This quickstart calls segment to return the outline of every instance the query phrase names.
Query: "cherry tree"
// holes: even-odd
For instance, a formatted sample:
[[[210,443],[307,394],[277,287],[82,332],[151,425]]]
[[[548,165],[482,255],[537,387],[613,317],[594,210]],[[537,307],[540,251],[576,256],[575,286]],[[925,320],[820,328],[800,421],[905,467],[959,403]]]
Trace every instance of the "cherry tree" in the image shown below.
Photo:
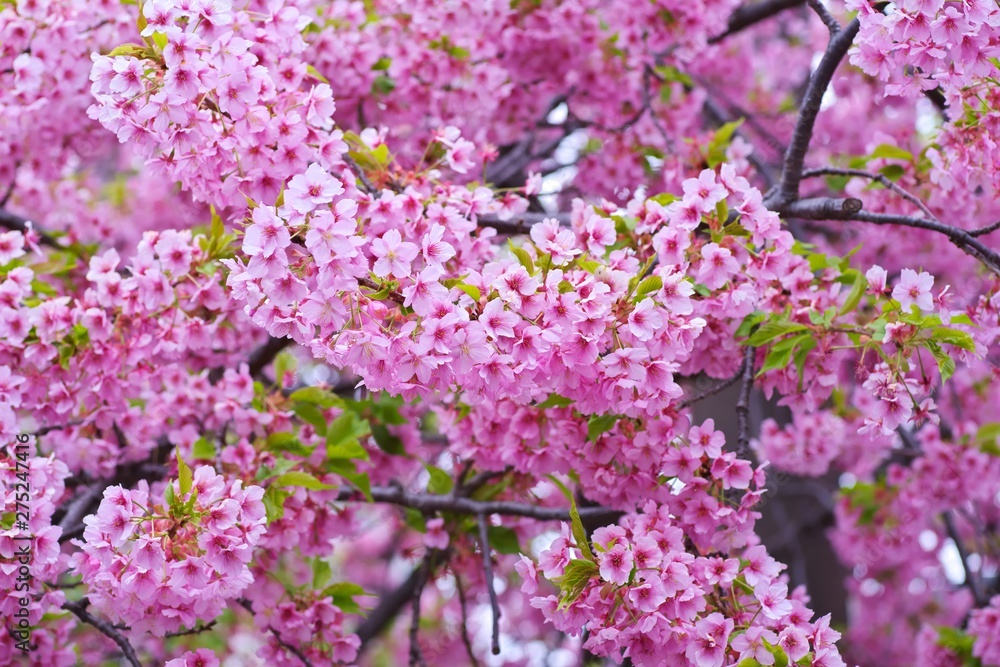
[[[1000,666],[1000,396],[994,366],[1000,332],[1000,146],[1000,6],[991,0],[651,0],[247,0],[0,0],[0,544],[0,665],[479,665]],[[774,555],[800,539],[801,525],[780,545],[760,527],[775,493],[796,484],[815,497],[844,578],[847,614],[813,603],[801,573]]]

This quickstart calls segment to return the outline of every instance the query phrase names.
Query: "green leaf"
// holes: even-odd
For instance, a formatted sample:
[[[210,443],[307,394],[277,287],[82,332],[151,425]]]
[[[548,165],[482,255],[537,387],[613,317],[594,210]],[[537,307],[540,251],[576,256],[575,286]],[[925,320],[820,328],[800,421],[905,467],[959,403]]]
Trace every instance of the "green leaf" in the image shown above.
[[[277,458],[273,467],[267,466],[266,465],[259,468],[255,476],[256,481],[261,481],[284,473],[300,464],[300,461],[290,460],[283,457]]]
[[[178,466],[178,477],[180,493],[183,496],[189,493],[191,489],[193,480],[193,475],[191,469],[183,459],[180,453],[179,449],[175,449],[176,458]]]
[[[563,575],[552,581],[561,589],[560,609],[567,606],[577,599],[591,580],[598,572],[598,566],[590,560],[572,559],[565,568]]]
[[[644,297],[650,294],[653,294],[659,291],[663,288],[663,282],[661,276],[651,275],[643,279],[637,286],[635,296],[635,301],[638,302]]]
[[[370,460],[369,452],[355,439],[344,440],[334,445],[327,445],[326,450],[326,455],[328,460]]]
[[[908,161],[913,161],[913,154],[901,148],[887,144],[880,144],[871,152],[871,158],[901,159]]]
[[[335,447],[353,441],[357,441],[370,433],[370,426],[368,422],[361,419],[354,411],[346,410],[332,422],[327,425],[326,438],[328,447]]]
[[[311,474],[301,471],[290,471],[279,476],[272,482],[272,486],[285,487],[299,487],[311,490],[322,490],[336,488],[332,485],[324,483]]]
[[[313,578],[312,581],[312,588],[318,590],[323,588],[332,575],[332,568],[328,561],[321,558],[317,558],[312,563]]]
[[[766,313],[755,311],[746,316],[741,323],[734,334],[736,338],[741,338],[749,336],[753,330],[754,327],[766,318]]]
[[[372,67],[372,71],[385,71],[389,69],[392,63],[392,59],[388,57],[382,56]]]
[[[303,420],[313,426],[317,434],[321,437],[326,437],[327,421],[321,410],[314,404],[309,403],[295,402],[293,406],[293,412]]]
[[[551,393],[545,401],[536,405],[535,407],[542,409],[557,407],[565,407],[574,403],[573,399],[567,398],[555,393]]]
[[[363,493],[368,501],[372,503],[373,499],[371,494],[370,479],[366,473],[359,473],[354,462],[350,460],[336,459],[327,462],[326,467],[332,472],[346,479]]]
[[[501,526],[488,526],[488,537],[490,545],[499,553],[509,555],[521,553],[516,532],[512,528]]]
[[[609,431],[615,426],[620,416],[616,414],[606,414],[604,415],[592,415],[588,421],[588,441],[595,442],[598,437],[604,433]]]
[[[295,372],[298,365],[298,361],[295,356],[286,350],[284,350],[275,357],[274,365],[275,379],[280,385],[284,376],[289,372]]]
[[[947,327],[940,327],[935,329],[931,336],[932,340],[943,342],[968,351],[973,351],[975,348],[975,342],[971,335],[963,331]]]
[[[395,81],[391,78],[385,75],[379,75],[374,80],[371,88],[372,94],[386,95],[392,92],[396,87]]]
[[[851,269],[844,275],[851,275],[853,279],[852,287],[843,305],[840,310],[840,314],[844,315],[854,310],[860,302],[864,294],[867,287],[867,279],[857,270]]]
[[[405,455],[406,451],[401,439],[390,432],[385,426],[373,422],[370,426],[373,437],[378,447],[388,454],[393,455]]]
[[[571,529],[577,546],[581,551],[584,557],[588,560],[596,562],[596,559],[591,549],[588,537],[585,530],[574,498],[571,502],[570,514],[571,522]]]
[[[438,495],[443,495],[451,492],[454,487],[454,483],[450,475],[442,469],[428,464],[426,468],[429,474],[430,478],[427,485],[428,492]]]
[[[311,455],[316,448],[313,446],[305,446],[294,434],[287,432],[280,432],[271,434],[267,437],[266,444],[268,450],[274,452],[283,452],[303,457],[307,457]]]
[[[534,274],[534,265],[529,253],[523,248],[514,245],[512,241],[508,239],[508,246],[511,251],[518,260],[521,265],[525,267],[529,275]]]
[[[786,321],[769,321],[761,324],[754,334],[749,337],[746,344],[756,347],[761,346],[783,335],[796,331],[807,331],[806,325],[785,320]]]
[[[146,47],[132,43],[128,43],[117,46],[107,54],[110,57],[126,56],[139,57],[146,51]]]
[[[312,386],[299,389],[293,392],[289,397],[290,400],[305,403],[313,404],[323,409],[326,409],[338,405],[342,405],[344,401],[329,391],[319,387]]]
[[[330,83],[328,79],[316,70],[314,66],[310,64],[307,64],[307,75],[323,83],[329,84]]]
[[[905,169],[901,165],[895,164],[889,164],[891,165],[886,165],[879,169],[880,173],[887,177],[890,180],[894,182],[899,180],[905,173]]]
[[[168,38],[166,34],[158,31],[153,33],[152,40],[161,51],[167,46],[168,42]]]
[[[951,356],[944,352],[936,342],[932,341],[927,341],[926,346],[936,361],[941,376],[942,382],[946,381],[954,374],[956,367],[955,363]]]
[[[358,604],[354,601],[354,596],[366,594],[363,588],[359,585],[347,582],[341,582],[332,585],[323,590],[322,595],[330,597],[334,605],[340,608],[343,612],[351,614],[360,614],[362,610]]]
[[[192,455],[194,459],[211,460],[215,458],[216,454],[216,448],[209,440],[204,437],[201,437],[193,443],[192,450]]]
[[[451,279],[442,281],[442,284],[449,289],[456,288],[464,292],[475,302],[479,302],[481,298],[481,292],[477,287],[467,284],[461,280]]]
[[[291,493],[273,485],[266,489],[262,499],[265,509],[267,521],[269,523],[282,518],[284,514],[284,503]]]

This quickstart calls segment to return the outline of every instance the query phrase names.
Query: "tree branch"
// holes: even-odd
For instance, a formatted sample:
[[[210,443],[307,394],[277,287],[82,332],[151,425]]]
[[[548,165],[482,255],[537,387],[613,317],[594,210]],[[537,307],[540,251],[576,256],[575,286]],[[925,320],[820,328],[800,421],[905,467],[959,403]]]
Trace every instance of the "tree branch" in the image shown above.
[[[554,508],[540,507],[524,503],[501,501],[478,501],[467,498],[445,496],[412,494],[398,487],[376,487],[371,489],[371,496],[375,502],[389,503],[428,512],[443,511],[474,515],[496,515],[517,516],[546,521],[570,521],[569,508]],[[581,518],[613,522],[622,516],[625,512],[604,507],[580,507],[579,511]],[[338,498],[341,501],[361,500],[357,492],[352,489],[342,491]]]
[[[809,81],[804,98],[801,105],[791,141],[786,152],[781,176],[776,192],[769,196],[764,203],[766,207],[774,209],[775,205],[785,204],[798,198],[800,182],[802,178],[805,155],[810,145],[813,131],[823,98],[835,72],[852,43],[860,27],[859,20],[855,18],[831,39],[819,64]]]
[[[85,596],[80,601],[63,603],[62,608],[74,614],[83,622],[93,626],[116,643],[119,647],[127,660],[132,667],[142,667],[133,647],[124,636],[108,622],[93,616],[86,610],[90,603]]]
[[[29,221],[0,207],[0,226],[12,231],[18,231],[26,236],[33,234],[37,236],[40,244],[59,250],[66,250],[67,248],[59,244],[56,239],[32,226],[30,231],[28,225]]]
[[[568,225],[570,220],[570,213],[556,213],[552,214],[532,212],[527,212],[507,220],[501,220],[494,215],[484,215],[477,218],[478,226],[494,228],[499,234],[520,235],[529,233],[532,225],[542,222],[546,219],[551,218],[556,219],[560,225]]]
[[[823,5],[821,0],[805,0],[809,6],[820,18],[829,30],[831,37],[835,37],[840,32],[842,28],[840,24],[830,13],[827,8]]]
[[[411,602],[411,624],[409,634],[409,667],[424,667],[426,664],[419,645],[420,605],[422,594],[429,577],[430,565],[430,555],[428,555],[417,570],[418,578],[416,586]]]
[[[861,201],[856,199],[815,198],[789,202],[771,209],[781,214],[811,220],[851,220],[878,224],[897,225],[930,230],[947,236],[953,244],[980,261],[996,274],[1000,276],[1000,255],[976,239],[970,232],[925,218],[895,214],[875,213],[861,210]]]
[[[479,667],[480,663],[474,654],[469,633],[469,626],[467,602],[465,591],[459,573],[455,572],[455,583],[460,605],[462,621],[461,635],[464,646],[471,665],[474,667]]]
[[[489,595],[492,613],[492,637],[491,650],[494,655],[499,655],[500,651],[499,638],[499,621],[501,613],[493,579],[493,572],[488,533],[488,523],[486,514],[478,514],[479,539],[483,557],[484,577]]]
[[[414,569],[410,575],[402,584],[392,591],[381,597],[379,603],[375,608],[357,628],[356,633],[361,641],[359,653],[363,651],[371,640],[380,634],[392,621],[407,602],[412,599],[421,577],[421,565]]]
[[[831,167],[805,170],[802,175],[803,180],[819,176],[831,175],[850,176],[865,178],[879,183],[889,190],[895,193],[919,209],[928,219],[936,219],[936,217],[919,198],[904,189],[883,174],[870,172],[858,169]]]
[[[976,607],[984,607],[989,601],[987,597],[981,589],[980,583],[976,577],[974,577],[969,564],[969,554],[962,541],[956,527],[950,511],[946,511],[941,515],[949,536],[954,543],[959,554],[965,574],[965,584],[969,589],[973,596]]]
[[[756,348],[748,346],[745,353],[742,369],[741,389],[739,399],[736,405],[737,422],[738,426],[737,445],[737,455],[742,458],[748,458],[749,452],[750,428],[750,407],[749,403],[754,377],[754,364]]]
[[[708,40],[708,44],[714,44],[757,23],[764,21],[783,11],[803,4],[803,0],[762,0],[764,1],[744,5],[735,10],[729,19],[726,31]]]

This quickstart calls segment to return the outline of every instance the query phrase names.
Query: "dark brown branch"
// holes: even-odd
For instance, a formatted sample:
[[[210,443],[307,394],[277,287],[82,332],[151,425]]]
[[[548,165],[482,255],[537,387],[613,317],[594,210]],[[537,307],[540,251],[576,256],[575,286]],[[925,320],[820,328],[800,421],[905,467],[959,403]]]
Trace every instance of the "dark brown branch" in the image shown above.
[[[32,229],[29,233],[28,224],[29,221],[0,207],[0,226],[13,231],[18,231],[27,236],[31,233],[37,235],[40,244],[59,250],[66,250],[67,248],[59,244],[56,239],[36,228],[32,227]]]
[[[705,390],[686,399],[677,405],[677,409],[685,409],[700,401],[720,393],[740,380],[744,373],[746,365],[746,357],[744,359],[734,375],[717,383]]]
[[[168,633],[164,636],[168,638],[187,636],[199,634],[206,631],[210,630],[215,627],[218,621],[214,620],[207,624],[188,630]]]
[[[842,28],[840,24],[830,13],[820,0],[805,0],[809,6],[820,18],[829,30],[831,37],[835,37],[839,33]]]
[[[361,184],[361,189],[369,194],[374,194],[376,189],[363,170],[349,154],[344,153],[342,157]]]
[[[935,220],[903,215],[871,212],[860,210],[860,201],[855,199],[814,198],[790,202],[772,209],[781,214],[811,220],[852,220],[877,224],[897,225],[930,230],[947,236],[953,244],[980,261],[996,274],[1000,276],[1000,255],[979,241],[967,231],[941,223]]]
[[[546,521],[570,521],[569,510],[564,508],[554,508],[540,507],[524,503],[504,501],[478,501],[467,498],[433,495],[421,495],[410,493],[398,487],[375,487],[370,490],[374,502],[390,503],[427,512],[443,511],[474,515],[492,515],[519,516]],[[621,517],[622,511],[604,507],[580,507],[579,512],[581,517],[612,522]],[[348,501],[360,497],[355,490],[344,490],[337,499],[341,501]]]
[[[94,627],[111,639],[118,645],[126,659],[132,667],[142,667],[133,647],[125,637],[109,623],[90,614],[87,610],[90,601],[85,597],[76,602],[66,602],[61,607],[76,615],[81,621]]]
[[[425,667],[427,663],[424,659],[419,645],[420,605],[422,594],[429,577],[430,565],[430,555],[428,555],[417,570],[418,576],[415,589],[411,601],[411,624],[409,634],[409,667]]]
[[[285,641],[279,631],[272,626],[269,625],[267,629],[273,634],[277,643],[283,648],[287,650],[294,655],[307,667],[313,667],[312,663],[304,653],[297,647]],[[237,603],[245,609],[252,615],[256,614],[253,610],[252,603],[248,600],[244,598],[238,598]]]
[[[803,4],[803,0],[764,0],[764,1],[747,4],[736,9],[730,17],[726,31],[708,40],[710,45],[721,41],[731,35],[739,32],[751,26],[768,19],[783,11]]]
[[[490,546],[488,535],[488,520],[485,514],[478,515],[479,539],[483,557],[484,579],[489,595],[492,613],[492,634],[491,647],[492,653],[497,656],[500,652],[499,635],[499,621],[501,613],[493,579],[494,579]]]
[[[553,218],[557,220],[560,225],[569,225],[570,213],[556,213],[552,214],[532,212],[527,212],[507,220],[501,220],[494,215],[487,215],[479,216],[477,220],[479,226],[494,228],[499,234],[514,235],[528,234],[532,225],[542,222],[546,219]]]
[[[831,39],[819,64],[809,81],[804,98],[801,105],[791,141],[786,152],[781,176],[776,192],[768,197],[764,204],[769,208],[796,200],[799,195],[799,187],[803,172],[805,155],[808,150],[816,120],[821,107],[822,99],[841,61],[846,54],[859,30],[859,20],[855,18]]]
[[[950,511],[946,511],[941,516],[949,536],[954,543],[959,554],[962,564],[965,576],[965,584],[969,589],[973,596],[976,607],[984,607],[989,601],[987,597],[982,590],[978,578],[974,576],[969,563],[969,554],[962,541],[957,529]]]
[[[379,603],[359,626],[356,632],[361,642],[359,652],[364,651],[369,642],[384,631],[408,601],[412,599],[420,580],[422,566],[418,566],[404,582],[395,589],[381,597]]]
[[[748,346],[745,353],[742,374],[740,396],[735,408],[737,416],[738,431],[737,438],[737,455],[743,458],[748,458],[749,454],[750,426],[750,395],[752,390],[754,378],[754,364],[756,348]]]
[[[991,224],[968,232],[969,236],[973,237],[977,237],[991,233],[997,231],[1000,227],[1000,220]]]

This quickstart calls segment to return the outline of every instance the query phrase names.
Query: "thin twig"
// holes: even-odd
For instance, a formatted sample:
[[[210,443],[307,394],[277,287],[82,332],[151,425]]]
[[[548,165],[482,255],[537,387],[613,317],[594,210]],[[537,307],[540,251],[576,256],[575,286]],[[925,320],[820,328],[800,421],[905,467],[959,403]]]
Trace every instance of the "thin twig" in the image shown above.
[[[124,636],[108,622],[95,617],[85,610],[90,604],[88,599],[85,597],[76,602],[66,602],[61,606],[75,615],[83,622],[93,626],[116,643],[119,647],[127,661],[134,667],[142,667],[133,647]]]
[[[479,501],[462,497],[453,497],[441,495],[423,495],[410,493],[398,487],[376,487],[371,489],[371,497],[375,502],[390,503],[427,512],[443,511],[474,515],[493,515],[518,516],[547,521],[570,521],[569,510],[565,508],[550,508],[521,503],[505,501]],[[613,522],[622,516],[622,511],[604,507],[580,507],[579,511],[581,518]],[[350,488],[341,492],[338,497],[339,501],[361,500],[359,493]]]
[[[287,650],[294,655],[307,667],[313,667],[313,665],[307,656],[297,647],[284,640],[280,632],[272,626],[268,625],[267,629],[271,632],[279,646]],[[244,598],[239,598],[236,602],[253,615],[255,615],[251,602]]]
[[[830,167],[805,170],[802,175],[803,180],[814,177],[830,175],[851,176],[865,178],[879,183],[915,206],[929,219],[936,220],[937,218],[921,200],[911,193],[901,187],[883,174],[870,172],[858,169]]]
[[[996,222],[991,224],[968,232],[969,236],[973,237],[977,237],[991,233],[1000,229],[1000,219]]]
[[[469,625],[467,603],[464,587],[457,571],[455,575],[456,588],[460,604],[462,619],[462,627],[461,632],[462,640],[472,667],[479,667],[479,662],[474,654],[469,633]]]
[[[488,522],[486,514],[480,514],[478,518],[480,547],[482,551],[485,583],[488,591],[492,612],[492,637],[491,650],[494,655],[499,655],[500,651],[499,638],[499,623],[501,612],[495,588],[491,555],[488,533]]]
[[[705,390],[685,400],[678,404],[677,409],[685,409],[700,401],[720,393],[740,380],[744,373],[746,364],[746,357],[744,359],[734,375],[724,380],[717,383]]]
[[[207,624],[188,630],[168,633],[164,636],[168,638],[187,636],[199,634],[214,628],[218,621],[214,620]]]
[[[354,174],[360,182],[363,190],[369,194],[374,194],[376,189],[363,170],[354,159],[354,158],[345,152],[342,156],[344,160]]]
[[[969,589],[973,596],[976,608],[985,606],[988,602],[987,596],[982,591],[978,578],[974,577],[969,562],[969,554],[962,541],[956,527],[950,511],[946,511],[941,515],[949,536],[954,543],[959,554],[965,574],[965,584]]]
[[[384,288],[368,278],[358,278],[357,280],[359,285],[373,290],[377,292],[381,291]],[[399,304],[403,304],[406,298],[400,293],[391,289],[386,295],[387,298]]]

